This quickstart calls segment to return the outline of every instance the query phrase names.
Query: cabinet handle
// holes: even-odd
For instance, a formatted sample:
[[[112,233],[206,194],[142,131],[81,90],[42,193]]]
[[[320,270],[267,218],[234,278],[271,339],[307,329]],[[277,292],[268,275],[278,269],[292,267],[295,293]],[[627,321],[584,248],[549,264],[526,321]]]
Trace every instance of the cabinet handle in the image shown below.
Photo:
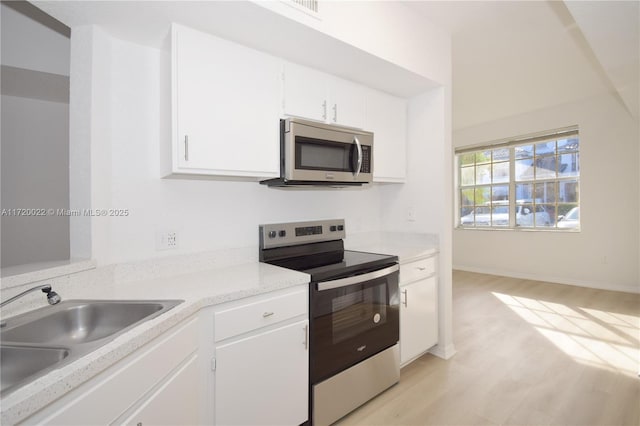
[[[274,312],[264,312],[263,314],[263,318],[266,318],[271,316],[274,315]]]
[[[333,108],[334,112],[333,122],[337,122],[337,104],[334,104]]]
[[[325,100],[322,105],[323,109],[323,119],[326,120],[327,118],[327,104],[326,100]]]
[[[143,423],[142,422],[138,422],[137,425],[138,426],[143,426]]]
[[[404,293],[405,298],[403,303],[405,307],[408,307],[408,291],[409,290],[406,289],[402,290],[403,295]]]
[[[426,267],[417,267],[418,270],[423,271],[427,269]]]
[[[188,141],[188,135],[185,135],[184,140],[184,157],[185,161],[189,161]]]
[[[305,337],[304,342],[305,350],[308,350],[308,337],[309,324],[305,325],[304,330]]]

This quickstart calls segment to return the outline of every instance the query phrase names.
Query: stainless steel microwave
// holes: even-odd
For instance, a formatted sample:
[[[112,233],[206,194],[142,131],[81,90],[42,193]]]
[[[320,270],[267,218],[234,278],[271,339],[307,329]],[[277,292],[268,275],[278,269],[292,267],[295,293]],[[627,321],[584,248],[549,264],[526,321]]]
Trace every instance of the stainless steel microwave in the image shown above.
[[[373,172],[373,133],[334,125],[330,125],[296,118],[281,119],[280,144],[281,157],[280,168],[280,178],[272,179],[261,182],[270,186],[312,185],[327,186],[356,186],[372,182]]]

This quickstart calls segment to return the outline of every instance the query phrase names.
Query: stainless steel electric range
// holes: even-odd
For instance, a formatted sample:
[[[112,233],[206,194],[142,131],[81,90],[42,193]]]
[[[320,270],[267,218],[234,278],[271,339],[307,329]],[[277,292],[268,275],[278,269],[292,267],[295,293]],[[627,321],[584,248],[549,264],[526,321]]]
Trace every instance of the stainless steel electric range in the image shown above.
[[[310,357],[309,361],[310,405],[310,421],[316,425],[331,424],[373,397],[399,381],[399,269],[397,256],[345,250],[343,240],[346,236],[345,221],[340,219],[319,221],[260,225],[259,230],[260,239],[259,254],[260,261],[310,274]]]

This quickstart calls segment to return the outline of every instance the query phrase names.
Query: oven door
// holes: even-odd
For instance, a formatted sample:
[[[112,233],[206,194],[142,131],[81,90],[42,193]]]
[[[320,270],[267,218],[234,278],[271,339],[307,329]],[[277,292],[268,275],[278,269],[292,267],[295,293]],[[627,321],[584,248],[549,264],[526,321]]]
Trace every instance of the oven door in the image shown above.
[[[310,354],[310,380],[313,385],[397,343],[399,339],[399,266],[395,264],[391,266],[358,275],[327,281],[313,283],[311,299]]]

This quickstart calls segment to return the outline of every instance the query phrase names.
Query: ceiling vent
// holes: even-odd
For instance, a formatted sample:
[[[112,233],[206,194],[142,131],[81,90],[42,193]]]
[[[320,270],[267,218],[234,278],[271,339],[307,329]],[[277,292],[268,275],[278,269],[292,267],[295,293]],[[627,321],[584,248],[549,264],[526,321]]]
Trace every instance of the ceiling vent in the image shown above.
[[[318,4],[319,0],[290,0],[290,2],[299,7],[309,12],[316,14],[318,13]]]

